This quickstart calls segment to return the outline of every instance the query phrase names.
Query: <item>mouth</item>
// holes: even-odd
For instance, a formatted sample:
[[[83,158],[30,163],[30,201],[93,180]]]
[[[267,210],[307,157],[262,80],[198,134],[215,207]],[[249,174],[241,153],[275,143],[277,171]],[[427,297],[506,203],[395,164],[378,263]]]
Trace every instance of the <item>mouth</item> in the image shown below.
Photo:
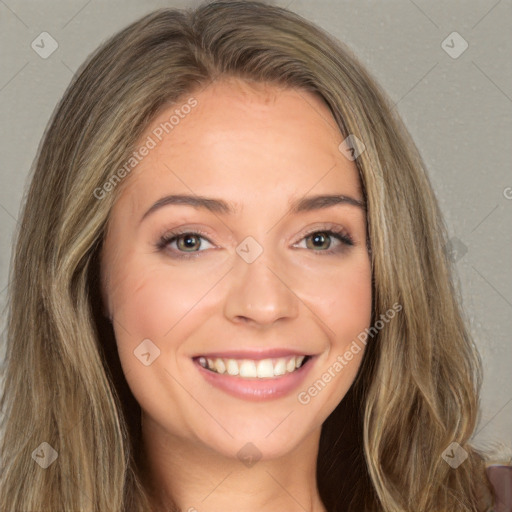
[[[296,355],[287,357],[260,359],[259,360],[251,359],[219,358],[221,357],[212,358],[204,356],[200,356],[195,359],[198,364],[205,369],[212,372],[223,375],[236,376],[247,379],[274,379],[295,372],[308,362],[311,356],[305,355]]]
[[[223,392],[240,399],[252,401],[257,401],[275,399],[288,395],[301,386],[311,368],[317,356],[304,354],[286,354],[281,352],[272,354],[279,357],[265,357],[270,354],[250,354],[255,359],[248,358],[249,354],[232,354],[228,357],[217,354],[200,355],[192,358],[195,366],[200,374],[209,385]]]

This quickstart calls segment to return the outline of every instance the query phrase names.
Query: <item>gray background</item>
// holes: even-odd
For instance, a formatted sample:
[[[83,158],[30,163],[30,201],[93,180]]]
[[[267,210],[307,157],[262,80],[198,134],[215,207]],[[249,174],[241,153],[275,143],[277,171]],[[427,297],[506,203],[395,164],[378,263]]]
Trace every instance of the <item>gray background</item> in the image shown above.
[[[512,99],[512,0],[455,1],[397,0],[392,1],[304,0],[277,0],[275,4],[288,7],[321,26],[350,47],[388,93],[409,129],[425,161],[448,225],[459,273],[465,308],[484,362],[485,377],[482,398],[482,415],[475,439],[480,446],[491,440],[503,443],[505,453],[512,453],[512,346],[510,335],[512,324],[512,178],[511,169]],[[28,174],[47,121],[76,69],[101,42],[129,23],[156,8],[195,6],[198,1],[108,1],[94,0],[40,1],[0,0],[0,145],[1,151],[0,184],[0,306],[4,307],[10,254]],[[57,51],[44,60],[30,45],[43,32],[48,32],[58,43]],[[453,58],[442,48],[442,42],[455,30],[469,45],[458,58]],[[448,38],[447,43],[455,51],[462,47],[456,39]]]

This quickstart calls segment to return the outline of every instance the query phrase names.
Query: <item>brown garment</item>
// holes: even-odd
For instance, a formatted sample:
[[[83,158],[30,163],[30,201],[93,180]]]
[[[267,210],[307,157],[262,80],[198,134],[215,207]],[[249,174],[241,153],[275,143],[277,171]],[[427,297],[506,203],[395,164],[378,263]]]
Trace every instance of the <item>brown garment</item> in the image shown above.
[[[495,497],[492,512],[512,512],[512,466],[498,465],[491,465],[486,468],[486,473],[489,480],[494,491]]]

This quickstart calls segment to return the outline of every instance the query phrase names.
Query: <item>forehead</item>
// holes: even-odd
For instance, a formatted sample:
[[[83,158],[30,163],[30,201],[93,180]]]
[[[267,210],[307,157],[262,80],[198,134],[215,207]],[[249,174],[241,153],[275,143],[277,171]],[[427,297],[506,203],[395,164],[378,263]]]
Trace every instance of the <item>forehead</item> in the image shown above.
[[[304,90],[287,88],[271,84],[249,83],[236,79],[229,79],[211,84],[161,111],[150,124],[140,140],[138,147],[150,138],[156,143],[129,177],[119,202],[130,205],[135,212],[164,192],[195,194],[224,197],[241,211],[247,201],[252,200],[255,206],[263,201],[274,202],[301,196],[314,187],[317,194],[342,187],[341,191],[360,197],[360,185],[356,165],[344,157],[338,147],[343,138],[329,108],[320,96]],[[191,98],[196,102],[193,108],[181,108],[191,103]],[[155,134],[161,132],[164,127],[161,141]],[[173,125],[168,121],[174,114]]]

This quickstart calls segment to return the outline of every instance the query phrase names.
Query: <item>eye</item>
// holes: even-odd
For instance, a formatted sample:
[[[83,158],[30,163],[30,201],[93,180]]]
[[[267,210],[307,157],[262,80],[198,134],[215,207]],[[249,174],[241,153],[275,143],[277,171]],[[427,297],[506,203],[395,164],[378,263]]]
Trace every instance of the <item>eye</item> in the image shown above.
[[[315,252],[323,255],[328,254],[332,254],[343,251],[348,247],[355,245],[349,234],[342,228],[333,227],[333,228],[319,230],[313,231],[304,236],[301,241],[306,241],[306,249],[311,249]],[[338,243],[331,247],[333,237]]]
[[[176,258],[188,258],[197,256],[193,253],[203,252],[198,249],[203,248],[202,240],[205,240],[208,244],[212,244],[202,233],[196,232],[169,232],[162,236],[156,245],[157,249],[162,250],[168,250],[171,252],[177,252]],[[176,248],[173,248],[173,243]]]
[[[199,253],[206,249],[215,247],[205,234],[200,232],[176,231],[172,231],[163,235],[155,245],[158,251],[166,251],[170,253],[172,257],[181,258],[193,258],[199,256]],[[301,240],[306,242],[305,248],[312,250],[317,254],[328,255],[342,252],[354,244],[353,240],[349,234],[342,228],[335,226],[330,226],[326,229],[319,229],[310,232],[304,236]],[[203,241],[212,246],[210,247],[204,247]],[[332,248],[334,238],[336,242]]]

